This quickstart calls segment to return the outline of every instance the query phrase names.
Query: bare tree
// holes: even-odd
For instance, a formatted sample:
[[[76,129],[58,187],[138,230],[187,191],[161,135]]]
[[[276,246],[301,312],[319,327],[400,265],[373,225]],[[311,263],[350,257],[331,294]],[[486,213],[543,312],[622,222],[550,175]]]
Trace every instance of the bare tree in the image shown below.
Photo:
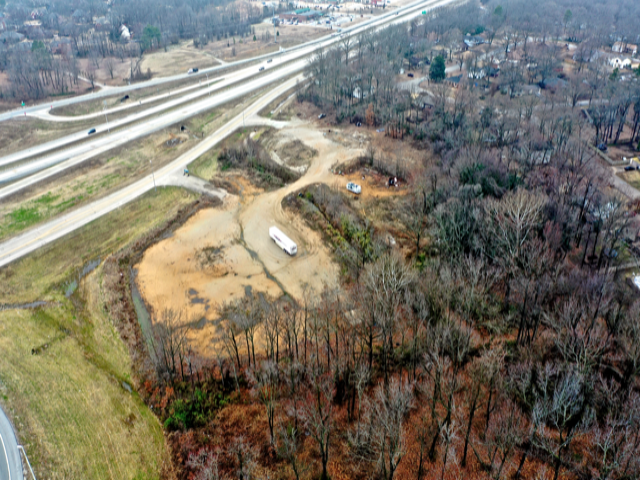
[[[209,450],[203,448],[199,452],[190,454],[186,464],[188,468],[192,469],[196,473],[192,480],[221,480],[222,476],[220,475],[219,466],[218,455]]]
[[[321,374],[317,372],[309,371],[309,384],[307,398],[300,410],[300,416],[303,423],[318,446],[321,459],[322,472],[321,476],[321,480],[328,480],[327,466],[329,458],[329,449],[334,426],[333,410],[333,406],[332,402],[334,389],[333,379],[330,374]]]
[[[247,373],[253,385],[253,392],[264,406],[268,422],[269,434],[269,439],[271,446],[275,448],[275,437],[274,432],[276,408],[280,393],[280,374],[277,364],[271,361],[264,361],[258,369],[255,368]]]
[[[247,441],[242,435],[233,439],[228,451],[234,461],[235,467],[235,475],[238,480],[251,480],[255,471],[257,466],[256,451]]]
[[[404,420],[413,406],[413,386],[406,381],[393,378],[388,388],[381,384],[376,388],[373,398],[365,401],[364,421],[365,425],[360,431],[360,424],[356,428],[355,436],[350,437],[356,441],[352,443],[357,456],[373,464],[384,480],[391,480],[394,476],[398,466],[406,452]]]

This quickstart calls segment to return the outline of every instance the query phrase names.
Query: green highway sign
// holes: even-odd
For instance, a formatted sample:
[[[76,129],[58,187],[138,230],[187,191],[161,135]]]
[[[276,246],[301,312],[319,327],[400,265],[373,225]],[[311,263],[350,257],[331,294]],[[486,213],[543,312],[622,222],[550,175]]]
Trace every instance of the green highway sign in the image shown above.
[[[422,11],[422,15],[426,15],[426,11]]]

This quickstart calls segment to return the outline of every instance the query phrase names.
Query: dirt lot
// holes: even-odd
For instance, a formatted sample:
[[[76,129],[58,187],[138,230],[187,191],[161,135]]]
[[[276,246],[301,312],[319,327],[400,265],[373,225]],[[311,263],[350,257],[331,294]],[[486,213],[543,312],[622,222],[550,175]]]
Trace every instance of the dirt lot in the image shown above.
[[[316,151],[306,174],[297,181],[283,188],[269,192],[258,191],[240,177],[230,174],[227,180],[235,184],[240,192],[238,196],[230,195],[223,208],[202,211],[191,219],[171,237],[151,247],[138,265],[138,282],[141,293],[153,311],[158,312],[165,308],[185,311],[189,320],[206,319],[199,330],[192,330],[193,341],[204,355],[214,354],[210,348],[218,333],[216,323],[216,305],[244,295],[247,291],[264,292],[277,296],[286,293],[300,299],[306,286],[319,291],[325,285],[334,286],[338,279],[338,270],[318,233],[309,229],[301,218],[293,217],[284,211],[281,205],[283,198],[306,185],[319,182],[333,183],[339,180],[331,172],[331,167],[355,158],[364,152],[359,142],[348,141],[339,134],[327,134],[306,123],[295,121],[276,135],[285,144],[300,141],[308,148]],[[290,257],[276,246],[268,235],[268,227],[277,225],[298,244],[298,255]]]

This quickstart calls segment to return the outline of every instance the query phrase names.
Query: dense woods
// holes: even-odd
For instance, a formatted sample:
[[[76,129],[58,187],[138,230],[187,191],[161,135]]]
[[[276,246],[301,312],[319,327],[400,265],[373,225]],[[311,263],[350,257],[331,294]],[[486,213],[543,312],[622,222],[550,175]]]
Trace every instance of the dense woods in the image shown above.
[[[432,21],[341,42],[340,48],[319,53],[309,66],[310,86],[297,95],[335,114],[335,122],[351,121],[406,132],[396,139],[426,151],[421,165],[395,164],[371,147],[354,167],[403,178],[411,191],[390,207],[400,230],[402,250],[388,242],[385,230],[370,222],[344,193],[323,185],[311,185],[284,201],[283,206],[304,213],[308,223],[324,232],[342,268],[341,288],[306,292],[304,299],[271,298],[257,291],[221,307],[216,360],[198,358],[190,348],[184,328],[158,328],[152,378],[146,393],[168,428],[182,478],[467,478],[626,479],[640,476],[640,404],[638,376],[640,372],[640,301],[618,267],[634,259],[638,207],[612,188],[592,144],[621,141],[617,125],[631,122],[633,142],[637,141],[638,81],[604,75],[604,64],[577,67],[560,90],[538,96],[517,93],[527,82],[542,83],[548,76],[545,60],[565,34],[592,41],[585,29],[571,30],[570,22],[528,23],[527,61],[538,66],[521,73],[503,72],[498,89],[476,87],[472,78],[455,88],[445,83],[432,84],[431,107],[415,105],[415,96],[398,87],[394,74],[411,55],[451,54],[437,50],[454,26],[464,32],[464,19],[482,18],[500,34],[523,27],[515,14],[496,24],[471,6],[439,13]],[[172,325],[179,312],[165,311],[157,324]],[[522,54],[523,42],[514,40],[513,50]],[[603,82],[595,89],[588,81],[596,77]],[[516,11],[516,4],[506,4],[503,11]]]

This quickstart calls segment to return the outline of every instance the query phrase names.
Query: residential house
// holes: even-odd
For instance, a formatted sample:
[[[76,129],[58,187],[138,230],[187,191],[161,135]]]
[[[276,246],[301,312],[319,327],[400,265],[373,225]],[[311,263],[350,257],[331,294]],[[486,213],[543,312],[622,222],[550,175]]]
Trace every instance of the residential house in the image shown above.
[[[479,36],[473,36],[467,35],[469,36],[465,37],[463,41],[465,45],[469,48],[470,48],[486,43],[485,39]]]
[[[632,44],[624,42],[616,41],[612,47],[612,51],[616,53],[629,54],[633,56],[637,55],[637,45]]]
[[[289,12],[284,13],[279,15],[280,18],[284,20],[297,21],[302,22],[316,19],[322,16],[321,12],[308,8],[304,8]]]
[[[121,26],[119,30],[120,32],[120,36],[122,40],[129,41],[131,38],[131,34],[129,28],[125,25],[121,25]]]
[[[632,64],[632,63],[630,59],[620,59],[622,58],[614,57],[616,58],[612,58],[608,61],[611,67],[620,69],[623,68],[630,68]]]
[[[47,11],[47,7],[40,7],[32,10],[30,14],[31,19],[34,20],[39,18],[44,17]]]
[[[14,31],[6,31],[1,34],[0,35],[0,42],[5,43],[16,43],[22,41],[23,38],[24,40],[24,35],[21,34]]]

